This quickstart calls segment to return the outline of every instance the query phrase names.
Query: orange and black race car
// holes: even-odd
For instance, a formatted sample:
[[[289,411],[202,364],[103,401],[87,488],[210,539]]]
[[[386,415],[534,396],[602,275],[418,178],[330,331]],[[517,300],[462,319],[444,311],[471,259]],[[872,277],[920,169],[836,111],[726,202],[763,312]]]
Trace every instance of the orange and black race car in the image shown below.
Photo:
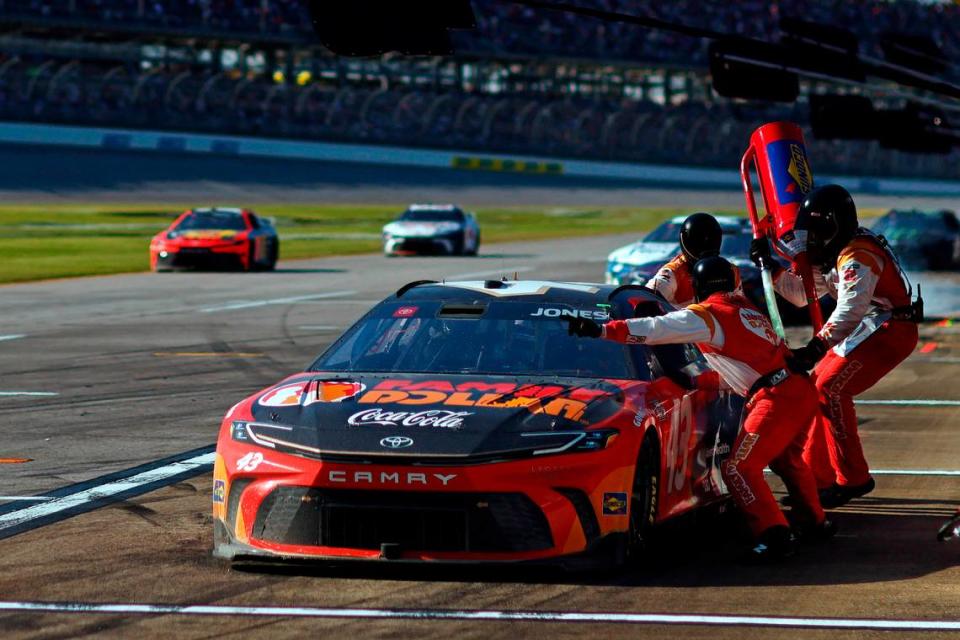
[[[567,317],[587,317],[597,320],[663,313],[671,307],[641,287],[529,281],[472,282],[411,283],[374,307],[305,370],[236,404],[225,416],[219,433],[213,479],[214,555],[232,560],[321,558],[422,561],[623,561],[638,556],[654,527],[666,520],[728,498],[719,470],[738,431],[742,400],[719,388],[718,379],[693,346],[622,345],[600,340],[579,340],[568,335]]]
[[[174,221],[169,228],[155,236],[150,242],[150,258],[151,270],[162,271],[183,267],[221,269],[272,270],[277,264],[279,243],[277,233],[270,221],[246,209],[202,208],[186,211]]]

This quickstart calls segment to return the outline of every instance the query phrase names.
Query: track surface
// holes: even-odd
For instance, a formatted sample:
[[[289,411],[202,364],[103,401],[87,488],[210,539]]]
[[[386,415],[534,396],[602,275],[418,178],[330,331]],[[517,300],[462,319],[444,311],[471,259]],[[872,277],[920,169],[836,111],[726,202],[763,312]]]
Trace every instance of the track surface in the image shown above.
[[[568,575],[552,571],[382,567],[325,567],[264,572],[231,570],[211,560],[210,480],[201,477],[0,541],[0,601],[240,605],[378,609],[686,613],[956,621],[960,616],[960,544],[936,545],[934,530],[960,500],[960,477],[882,475],[873,495],[840,511],[842,534],[829,545],[808,550],[779,569],[747,569],[733,562],[737,530],[723,519],[703,529],[677,532],[663,548],[660,561],[641,572],[610,575]],[[480,258],[389,259],[367,256],[283,263],[274,274],[135,274],[0,287],[0,336],[19,336],[0,341],[0,392],[24,391],[59,395],[0,397],[2,457],[33,459],[23,464],[0,464],[3,496],[32,496],[214,442],[221,415],[238,399],[303,366],[370,305],[409,280],[511,276],[597,281],[607,252],[633,238],[600,238],[490,246]],[[295,637],[312,636],[510,638],[518,635],[566,637],[781,637],[836,638],[891,637],[885,631],[784,629],[690,625],[331,618],[119,613],[0,612],[5,637]],[[865,405],[859,409],[868,457],[877,470],[960,469],[956,407]],[[959,327],[925,325],[921,351],[864,397],[871,399],[957,399],[960,358]],[[932,631],[923,637],[950,637],[952,633]]]
[[[890,637],[890,632],[858,628],[856,619],[940,621],[960,620],[960,546],[933,543],[935,528],[960,500],[960,445],[956,436],[957,406],[879,405],[859,407],[867,455],[880,474],[876,492],[839,512],[843,533],[829,545],[808,550],[779,569],[747,569],[732,562],[739,530],[726,519],[669,532],[654,563],[640,572],[609,575],[570,575],[548,570],[329,566],[260,572],[229,569],[211,560],[210,480],[202,475],[110,506],[0,540],[0,627],[5,637],[289,637],[318,636],[482,638],[533,636],[673,637],[832,638]],[[605,254],[632,236],[490,246],[476,259],[394,259],[366,256],[285,263],[273,274],[138,274],[0,287],[0,518],[15,508],[39,504],[56,490],[213,443],[222,413],[235,401],[304,366],[373,303],[410,280],[513,276],[591,281],[601,278]],[[264,160],[89,152],[0,146],[0,198],[7,202],[109,201],[362,202],[453,200],[471,205],[625,205],[741,208],[740,192],[672,191],[625,183]],[[960,337],[958,327],[926,325],[920,351],[864,397],[873,400],[958,400]],[[721,618],[647,621],[496,621],[497,612],[605,612],[758,616],[732,628]],[[928,313],[960,314],[960,278],[924,275]],[[310,608],[261,616],[253,609],[206,611],[130,610],[130,604]],[[463,609],[492,611],[487,621],[419,619],[415,617]],[[951,201],[857,198],[861,206],[952,206]],[[369,619],[343,609],[410,610],[412,618]],[[69,612],[21,611],[28,602],[81,603]],[[824,619],[848,619],[854,630],[810,629]],[[113,611],[86,612],[82,603],[118,603]],[[955,475],[910,475],[901,471],[938,469]],[[923,637],[956,637],[956,631],[923,631]],[[800,616],[812,620],[787,622],[770,616]],[[770,628],[764,624],[799,625],[799,629]]]
[[[504,173],[444,170],[259,158],[238,158],[176,154],[88,150],[0,144],[0,202],[40,203],[45,202],[177,202],[185,206],[289,202],[396,203],[418,201],[453,201],[470,206],[653,206],[743,210],[744,202],[739,182],[733,182],[728,190],[683,190],[627,181],[590,179],[561,176],[527,176]],[[930,197],[901,198],[854,193],[860,208],[906,207],[955,208],[956,198]]]

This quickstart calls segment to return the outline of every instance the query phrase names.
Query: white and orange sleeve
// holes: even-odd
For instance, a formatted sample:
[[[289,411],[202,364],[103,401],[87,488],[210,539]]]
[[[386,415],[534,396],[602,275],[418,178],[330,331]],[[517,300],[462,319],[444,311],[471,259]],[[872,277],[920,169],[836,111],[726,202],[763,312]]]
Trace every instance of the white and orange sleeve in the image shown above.
[[[664,266],[643,286],[656,292],[672,304],[676,304],[677,280],[676,275],[670,267]]]
[[[860,248],[844,250],[840,255],[838,261],[837,306],[825,323],[818,335],[831,347],[840,343],[856,329],[871,309],[874,293],[884,267],[884,259],[872,252]]]
[[[660,316],[644,318],[638,318],[609,322],[604,325],[604,338],[627,344],[652,344],[712,343],[718,338],[716,322],[708,311],[699,305],[691,305],[690,307]]]

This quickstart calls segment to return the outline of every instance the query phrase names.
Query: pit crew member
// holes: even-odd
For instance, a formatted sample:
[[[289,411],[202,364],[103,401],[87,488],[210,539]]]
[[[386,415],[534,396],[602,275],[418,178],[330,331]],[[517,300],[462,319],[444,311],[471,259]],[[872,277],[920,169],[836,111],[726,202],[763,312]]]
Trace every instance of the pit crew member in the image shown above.
[[[791,351],[795,369],[812,369],[823,415],[812,423],[804,457],[816,477],[822,505],[826,508],[835,508],[876,488],[858,434],[854,397],[869,389],[907,357],[915,349],[918,339],[917,323],[922,320],[922,299],[911,305],[912,287],[898,260],[883,238],[859,226],[854,202],[849,193],[840,185],[828,185],[812,190],[799,208],[794,231],[798,248],[804,245],[811,264],[818,295],[829,294],[837,300],[836,309],[806,346]],[[802,280],[791,271],[781,270],[774,279],[777,292],[798,307],[806,304]],[[751,246],[751,256],[757,262],[770,255],[770,246],[764,237]]]
[[[679,238],[681,252],[665,265],[646,283],[646,287],[655,291],[674,306],[685,307],[694,302],[694,292],[692,280],[692,268],[699,259],[719,255],[723,234],[721,226],[711,214],[699,212],[687,217],[680,229]],[[739,274],[734,266],[737,282],[739,288]]]
[[[818,500],[815,481],[802,456],[807,427],[818,409],[817,393],[806,372],[794,373],[787,369],[788,348],[774,331],[768,319],[741,294],[736,292],[736,275],[733,266],[721,257],[708,257],[697,262],[692,269],[692,282],[697,303],[662,316],[610,321],[601,326],[589,319],[570,318],[570,332],[580,336],[601,337],[623,343],[667,344],[696,342],[708,362],[734,391],[746,398],[743,427],[723,468],[723,476],[736,502],[744,512],[756,542],[746,556],[747,561],[758,563],[775,561],[792,554],[797,541],[762,474],[768,464],[784,481],[794,500],[797,532],[812,539],[826,539],[836,531],[835,524],[827,520]]]

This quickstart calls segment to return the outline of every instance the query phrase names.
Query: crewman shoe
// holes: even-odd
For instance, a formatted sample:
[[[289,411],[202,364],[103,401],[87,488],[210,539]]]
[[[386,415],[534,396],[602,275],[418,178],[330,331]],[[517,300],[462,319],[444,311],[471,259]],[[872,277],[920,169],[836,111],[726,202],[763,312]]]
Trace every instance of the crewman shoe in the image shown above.
[[[799,526],[794,528],[794,532],[800,543],[808,544],[818,544],[826,541],[835,536],[839,528],[835,520],[825,519],[821,523],[814,525]]]
[[[755,545],[744,554],[741,559],[745,564],[756,565],[764,565],[777,563],[794,554],[796,550],[796,539],[789,527],[778,525],[768,529],[760,535]]]
[[[836,484],[832,487],[820,491],[819,495],[821,504],[824,509],[833,509],[844,505],[853,499],[861,497],[873,491],[876,485],[874,480],[871,476],[866,483],[858,485],[842,485]]]

